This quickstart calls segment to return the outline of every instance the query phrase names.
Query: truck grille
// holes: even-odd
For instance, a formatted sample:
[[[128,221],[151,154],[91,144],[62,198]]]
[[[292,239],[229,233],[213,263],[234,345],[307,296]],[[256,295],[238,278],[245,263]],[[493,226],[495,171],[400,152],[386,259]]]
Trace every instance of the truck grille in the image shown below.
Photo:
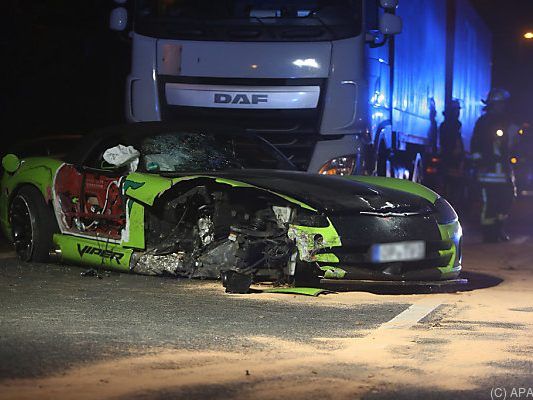
[[[319,135],[311,135],[299,134],[289,135],[285,133],[255,132],[271,143],[277,148],[302,171],[306,171],[310,163],[316,144],[320,137]]]
[[[273,144],[301,170],[307,170],[317,142],[321,137],[319,133],[326,86],[326,79],[252,79],[230,78],[178,77],[159,75],[158,81],[161,103],[161,115],[163,121],[195,123],[201,125],[206,123],[238,128],[260,135]],[[319,104],[316,109],[288,109],[272,110],[215,108],[180,106],[166,104],[165,87],[166,83],[177,83],[215,87],[220,86],[319,86],[321,90]]]
[[[158,81],[161,103],[161,116],[164,121],[184,121],[201,124],[206,122],[244,128],[256,131],[274,131],[282,133],[318,133],[325,88],[325,79],[258,79],[178,77],[159,75]],[[282,86],[319,86],[321,90],[319,105],[316,109],[278,109],[274,110],[260,109],[248,109],[196,107],[170,105],[166,103],[165,88],[167,83],[178,83],[196,85],[204,85],[211,88],[215,88],[219,86],[269,87]]]

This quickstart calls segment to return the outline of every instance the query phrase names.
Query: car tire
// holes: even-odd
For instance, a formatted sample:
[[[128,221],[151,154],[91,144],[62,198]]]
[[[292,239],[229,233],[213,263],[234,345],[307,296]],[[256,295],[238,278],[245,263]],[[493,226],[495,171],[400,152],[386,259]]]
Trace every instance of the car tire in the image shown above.
[[[9,216],[12,238],[18,258],[22,261],[29,262],[45,262],[49,260],[49,254],[53,244],[53,234],[58,231],[57,227],[57,223],[51,210],[46,203],[41,193],[36,188],[29,186],[25,186],[17,192],[10,204]]]

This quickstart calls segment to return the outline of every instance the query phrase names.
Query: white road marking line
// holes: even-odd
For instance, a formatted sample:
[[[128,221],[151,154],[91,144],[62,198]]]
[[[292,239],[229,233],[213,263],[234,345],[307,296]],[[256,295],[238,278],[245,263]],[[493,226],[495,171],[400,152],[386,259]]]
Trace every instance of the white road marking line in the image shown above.
[[[443,303],[435,299],[426,299],[412,305],[407,309],[389,321],[380,326],[377,330],[402,329],[409,329],[440,306]]]
[[[521,245],[525,243],[529,240],[529,236],[521,236],[511,241],[511,244],[516,245]]]

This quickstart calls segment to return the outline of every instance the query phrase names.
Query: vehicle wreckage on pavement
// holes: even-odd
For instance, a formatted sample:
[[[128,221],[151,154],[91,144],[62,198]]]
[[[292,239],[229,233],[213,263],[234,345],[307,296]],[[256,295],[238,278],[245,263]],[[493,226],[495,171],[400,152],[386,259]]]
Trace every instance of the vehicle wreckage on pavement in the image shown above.
[[[461,228],[455,211],[445,200],[427,188],[411,182],[386,178],[359,176],[336,177],[315,175],[295,171],[291,163],[267,142],[255,136],[218,130],[167,126],[154,123],[109,128],[89,136],[64,161],[48,158],[31,158],[20,160],[12,153],[3,159],[4,172],[0,202],[1,226],[12,240],[19,258],[24,261],[46,262],[51,254],[57,254],[62,261],[143,274],[221,279],[228,293],[246,293],[253,282],[268,281],[283,284],[328,284],[374,282],[402,285],[408,283],[440,284],[454,282],[461,270]]]

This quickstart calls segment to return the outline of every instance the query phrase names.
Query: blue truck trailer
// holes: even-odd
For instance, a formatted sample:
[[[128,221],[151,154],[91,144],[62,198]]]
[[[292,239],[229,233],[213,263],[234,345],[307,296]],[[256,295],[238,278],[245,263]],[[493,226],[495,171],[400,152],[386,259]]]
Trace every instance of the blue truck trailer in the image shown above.
[[[455,98],[461,102],[464,141],[467,145],[475,122],[483,110],[481,100],[491,88],[491,33],[468,0],[222,0],[215,2],[204,0],[117,0],[118,5],[112,12],[110,21],[112,29],[129,32],[132,42],[132,68],[127,81],[126,114],[129,121],[182,121],[234,125],[264,137],[273,143],[303,170],[328,174],[379,174],[421,181],[425,172],[424,161],[438,149],[437,129],[447,102]]]
[[[438,146],[438,127],[442,121],[444,108],[453,99],[459,100],[462,108],[463,140],[468,149],[475,122],[482,112],[483,106],[482,100],[489,91],[491,83],[492,37],[489,29],[468,0],[414,0],[399,3],[398,12],[404,22],[404,31],[385,46],[368,50],[371,116],[374,148],[377,152],[378,171],[383,175],[407,177],[420,181],[425,170],[423,166],[425,161],[436,153]]]

